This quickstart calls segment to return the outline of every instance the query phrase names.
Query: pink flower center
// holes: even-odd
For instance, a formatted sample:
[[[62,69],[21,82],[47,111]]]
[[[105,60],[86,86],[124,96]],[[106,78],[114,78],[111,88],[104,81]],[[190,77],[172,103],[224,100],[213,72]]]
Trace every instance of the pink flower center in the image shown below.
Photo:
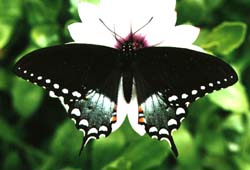
[[[149,46],[147,41],[144,36],[138,35],[135,34],[135,33],[131,33],[125,38],[117,38],[117,45],[116,43],[115,48],[124,52],[129,52],[134,51],[139,49],[144,48]]]

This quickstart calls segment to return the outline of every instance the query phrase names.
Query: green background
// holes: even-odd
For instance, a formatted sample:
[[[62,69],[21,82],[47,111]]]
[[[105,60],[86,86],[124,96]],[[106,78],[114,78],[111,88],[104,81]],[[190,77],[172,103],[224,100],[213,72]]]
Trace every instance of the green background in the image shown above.
[[[82,140],[82,133],[75,128],[73,122],[67,118],[65,111],[58,100],[50,98],[44,90],[16,77],[12,72],[13,65],[18,58],[33,50],[57,44],[61,44],[72,41],[67,30],[67,25],[80,20],[77,11],[77,0],[64,1],[60,0],[0,0],[0,170],[7,170],[23,169],[52,170],[62,169],[71,170],[161,170],[250,170],[250,113],[249,108],[250,86],[250,36],[248,27],[250,22],[250,0],[177,0],[178,24],[190,23],[201,28],[201,33],[196,43],[204,49],[213,53],[218,57],[231,64],[237,71],[240,80],[237,84],[231,87],[204,97],[191,105],[189,109],[189,114],[178,131],[174,133],[174,138],[180,154],[177,159],[173,156],[167,143],[151,139],[146,135],[141,137],[134,133],[127,121],[118,131],[106,138],[90,143],[79,157],[78,154]]]

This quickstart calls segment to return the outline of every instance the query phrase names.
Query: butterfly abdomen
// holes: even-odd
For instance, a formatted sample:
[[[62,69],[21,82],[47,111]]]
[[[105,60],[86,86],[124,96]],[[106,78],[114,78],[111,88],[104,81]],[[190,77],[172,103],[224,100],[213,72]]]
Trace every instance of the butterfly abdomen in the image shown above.
[[[124,96],[127,103],[129,103],[131,99],[132,93],[133,77],[133,76],[132,72],[128,71],[124,71],[126,72],[123,72],[122,76],[123,80],[123,84]]]

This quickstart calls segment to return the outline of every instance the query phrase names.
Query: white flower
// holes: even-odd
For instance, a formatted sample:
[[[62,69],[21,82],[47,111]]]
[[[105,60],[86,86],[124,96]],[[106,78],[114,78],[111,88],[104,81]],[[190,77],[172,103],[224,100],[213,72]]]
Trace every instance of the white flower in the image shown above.
[[[78,10],[82,22],[72,24],[68,27],[73,40],[77,43],[95,44],[118,48],[119,44],[117,40],[121,41],[126,39],[132,33],[135,38],[143,43],[143,46],[167,46],[188,48],[196,50],[203,50],[199,47],[192,44],[197,39],[200,29],[190,25],[181,25],[175,26],[177,17],[176,11],[175,10],[176,0],[101,0],[99,6],[85,2],[79,3]]]

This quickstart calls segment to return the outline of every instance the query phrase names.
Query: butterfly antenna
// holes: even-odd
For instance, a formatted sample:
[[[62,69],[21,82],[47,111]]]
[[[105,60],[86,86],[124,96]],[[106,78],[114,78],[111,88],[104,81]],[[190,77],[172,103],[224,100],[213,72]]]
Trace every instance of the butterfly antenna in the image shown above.
[[[153,18],[152,16],[149,20],[149,21],[136,31],[133,33],[135,34],[141,30],[149,24],[153,19]]]
[[[114,31],[109,28],[104,22],[103,20],[99,18],[100,22],[113,34],[117,42],[118,41],[120,43],[119,39],[116,37],[119,37],[120,39],[124,39]]]

